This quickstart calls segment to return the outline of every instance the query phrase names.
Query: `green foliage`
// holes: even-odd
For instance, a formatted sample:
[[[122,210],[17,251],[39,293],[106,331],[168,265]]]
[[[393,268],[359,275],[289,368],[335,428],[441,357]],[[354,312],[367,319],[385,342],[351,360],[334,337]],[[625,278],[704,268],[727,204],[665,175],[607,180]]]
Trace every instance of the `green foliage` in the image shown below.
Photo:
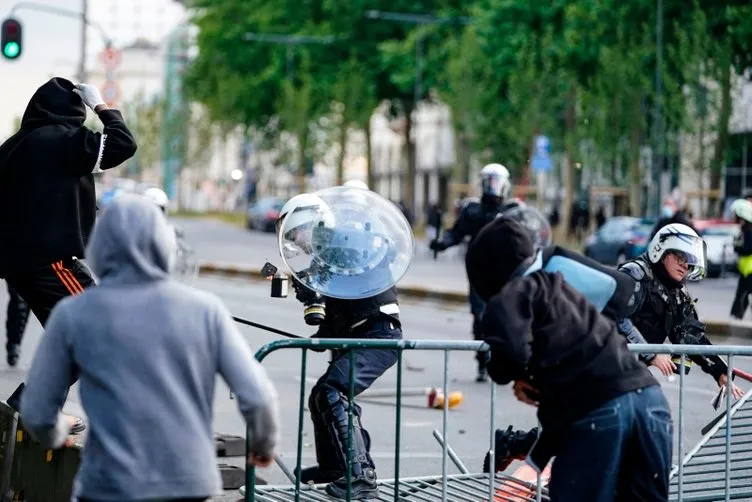
[[[413,109],[418,46],[422,55],[420,99],[438,99],[450,106],[457,137],[466,148],[461,163],[467,167],[470,157],[503,162],[519,176],[526,165],[533,136],[538,133],[549,135],[557,152],[580,156],[584,144],[593,160],[585,166],[603,165],[614,183],[637,179],[640,148],[651,143],[654,132],[657,12],[655,0],[551,0],[540,2],[525,0],[301,0],[196,0],[193,20],[200,30],[198,37],[199,54],[186,74],[186,85],[191,97],[207,106],[209,120],[248,126],[267,140],[287,130],[298,138],[301,157],[321,157],[331,142],[346,142],[348,128],[364,128],[378,102],[389,101],[394,114]],[[698,117],[715,116],[721,99],[707,92],[708,82],[722,80],[730,63],[738,75],[752,67],[752,6],[748,0],[663,0],[664,11],[661,115],[669,135],[698,129]],[[333,44],[281,45],[243,39],[247,33],[335,37]],[[429,15],[448,22],[423,24],[374,19],[369,10]],[[455,21],[458,15],[472,17],[470,26]],[[322,131],[330,139],[321,144]]]

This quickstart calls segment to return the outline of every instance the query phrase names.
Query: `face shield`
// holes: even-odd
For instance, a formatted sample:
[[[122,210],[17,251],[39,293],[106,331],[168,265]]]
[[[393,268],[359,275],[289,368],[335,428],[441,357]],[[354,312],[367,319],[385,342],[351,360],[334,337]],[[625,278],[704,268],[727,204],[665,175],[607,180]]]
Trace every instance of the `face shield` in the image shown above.
[[[411,228],[404,216],[394,204],[373,192],[351,187],[332,187],[315,193],[324,203],[320,206],[327,209],[326,215],[317,209],[304,221],[300,219],[293,225],[288,214],[281,225],[279,235],[280,252],[285,263],[295,277],[307,287],[326,297],[346,299],[368,298],[391,288],[405,273],[413,257],[414,242]]]
[[[674,234],[667,237],[663,242],[664,254],[670,253],[676,256],[679,261],[688,265],[688,272],[685,280],[694,281],[700,280],[705,277],[707,268],[706,251],[706,244],[704,240],[697,236],[682,234]]]
[[[507,177],[497,174],[487,174],[482,177],[481,183],[482,193],[486,195],[503,198],[506,196],[507,189],[509,182]]]

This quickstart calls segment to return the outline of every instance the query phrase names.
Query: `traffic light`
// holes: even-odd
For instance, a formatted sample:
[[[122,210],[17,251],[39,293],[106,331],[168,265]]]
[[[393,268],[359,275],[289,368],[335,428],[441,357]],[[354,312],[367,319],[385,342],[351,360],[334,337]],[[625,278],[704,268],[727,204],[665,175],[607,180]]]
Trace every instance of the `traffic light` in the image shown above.
[[[8,18],[2,22],[1,33],[0,50],[2,51],[2,55],[7,59],[16,59],[21,55],[22,49],[22,26],[16,19]]]

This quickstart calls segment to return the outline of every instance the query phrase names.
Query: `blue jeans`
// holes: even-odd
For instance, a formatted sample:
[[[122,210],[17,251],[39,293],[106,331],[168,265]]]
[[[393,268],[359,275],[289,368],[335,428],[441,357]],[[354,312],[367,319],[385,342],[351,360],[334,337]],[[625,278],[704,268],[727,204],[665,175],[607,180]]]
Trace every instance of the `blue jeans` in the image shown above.
[[[667,501],[672,455],[672,443],[673,425],[669,406],[660,386],[656,385],[627,393],[602,405],[572,425],[553,462],[549,489],[552,502],[640,502]]]

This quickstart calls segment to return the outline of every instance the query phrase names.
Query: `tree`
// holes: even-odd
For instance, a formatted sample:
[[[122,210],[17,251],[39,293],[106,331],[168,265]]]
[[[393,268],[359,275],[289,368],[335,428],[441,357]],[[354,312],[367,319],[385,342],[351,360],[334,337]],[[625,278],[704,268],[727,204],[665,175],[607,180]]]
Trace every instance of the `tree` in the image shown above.
[[[161,158],[161,134],[164,104],[160,98],[148,100],[141,91],[123,106],[123,113],[127,123],[139,147],[136,155],[129,162],[129,172],[141,179],[145,169],[156,167]]]

